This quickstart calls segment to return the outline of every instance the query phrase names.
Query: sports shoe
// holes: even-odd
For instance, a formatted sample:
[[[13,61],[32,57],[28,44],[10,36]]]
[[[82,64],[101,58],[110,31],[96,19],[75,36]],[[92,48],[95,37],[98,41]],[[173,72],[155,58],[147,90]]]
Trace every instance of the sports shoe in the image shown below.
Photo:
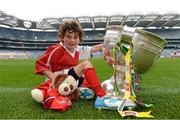
[[[78,88],[79,94],[81,99],[93,99],[94,98],[94,94],[93,90],[90,89],[85,87],[80,87]]]
[[[116,109],[122,104],[123,100],[124,99],[120,99],[116,97],[111,97],[113,98],[109,97],[97,97],[95,101],[95,105],[94,103],[95,108],[102,109],[112,109],[112,110]],[[124,109],[131,109],[136,107],[136,104],[131,100],[129,98],[125,104]]]

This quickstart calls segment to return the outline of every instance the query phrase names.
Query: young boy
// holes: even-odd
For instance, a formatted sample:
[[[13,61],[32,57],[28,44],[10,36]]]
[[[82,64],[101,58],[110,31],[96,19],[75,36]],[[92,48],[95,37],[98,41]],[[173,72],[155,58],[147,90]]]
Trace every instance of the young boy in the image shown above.
[[[91,93],[90,97],[94,94],[91,91],[93,90],[95,94],[97,97],[95,103],[95,107],[113,107],[117,107],[121,101],[117,101],[119,100],[115,98],[110,98],[106,95],[106,91],[102,88],[99,80],[96,74],[96,72],[92,65],[90,61],[86,60],[80,63],[78,63],[80,53],[81,54],[85,54],[90,56],[91,53],[94,52],[98,51],[102,49],[102,44],[93,46],[83,50],[82,51],[81,47],[77,45],[83,40],[82,35],[83,37],[83,32],[81,27],[76,21],[72,20],[73,21],[65,21],[63,25],[61,25],[59,32],[60,43],[57,44],[49,47],[45,53],[40,59],[36,61],[35,66],[36,64],[36,69],[35,74],[45,75],[49,80],[50,78],[53,82],[57,75],[57,74],[62,73],[71,75],[76,79],[78,83],[78,87],[83,86],[85,86],[91,88],[92,90],[88,93]],[[111,100],[110,101],[112,105],[108,106],[104,105],[104,99],[109,100]],[[89,89],[88,88],[86,89],[81,89],[85,91]],[[80,88],[80,93],[83,94],[83,91],[82,93]],[[52,87],[54,86],[52,81]],[[82,95],[83,96],[86,94]]]

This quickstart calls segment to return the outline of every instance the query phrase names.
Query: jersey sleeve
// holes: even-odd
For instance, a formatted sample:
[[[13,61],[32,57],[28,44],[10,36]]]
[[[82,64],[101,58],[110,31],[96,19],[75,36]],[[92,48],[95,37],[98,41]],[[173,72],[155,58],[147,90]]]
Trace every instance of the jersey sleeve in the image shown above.
[[[89,46],[78,46],[79,56],[80,54],[79,58],[82,59],[87,59],[91,58],[91,47]]]
[[[48,48],[44,54],[35,62],[35,74],[38,74],[43,75],[43,73],[41,72],[46,71],[50,71],[51,69],[49,65],[47,63],[49,57],[53,49],[51,46],[50,48]]]

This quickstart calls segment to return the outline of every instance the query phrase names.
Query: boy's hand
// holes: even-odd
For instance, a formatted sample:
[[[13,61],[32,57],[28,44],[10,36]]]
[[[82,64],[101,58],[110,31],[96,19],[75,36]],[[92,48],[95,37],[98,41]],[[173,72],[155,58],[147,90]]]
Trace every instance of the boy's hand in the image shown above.
[[[54,89],[54,83],[55,79],[57,76],[58,75],[50,71],[44,71],[43,74],[51,80],[52,80],[52,82],[50,86],[51,87]]]
[[[57,74],[53,74],[51,77],[52,83],[51,82],[50,87],[52,87],[54,90],[54,86],[55,80],[57,76]]]

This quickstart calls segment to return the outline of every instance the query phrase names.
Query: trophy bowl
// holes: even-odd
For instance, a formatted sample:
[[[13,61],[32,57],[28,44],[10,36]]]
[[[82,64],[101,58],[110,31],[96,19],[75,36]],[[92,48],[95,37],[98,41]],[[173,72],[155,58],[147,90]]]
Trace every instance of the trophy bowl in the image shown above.
[[[128,48],[130,47],[128,46],[132,46],[132,57],[133,63],[135,67],[135,73],[138,74],[143,74],[154,67],[156,65],[157,61],[161,54],[164,48],[167,44],[166,40],[159,36],[150,32],[144,30],[138,29],[133,28],[124,26],[116,26],[112,25],[114,26],[108,26],[106,30],[106,34],[104,38],[103,55],[107,63],[109,64],[113,67],[114,65],[113,48],[118,47],[118,44],[120,44]]]

